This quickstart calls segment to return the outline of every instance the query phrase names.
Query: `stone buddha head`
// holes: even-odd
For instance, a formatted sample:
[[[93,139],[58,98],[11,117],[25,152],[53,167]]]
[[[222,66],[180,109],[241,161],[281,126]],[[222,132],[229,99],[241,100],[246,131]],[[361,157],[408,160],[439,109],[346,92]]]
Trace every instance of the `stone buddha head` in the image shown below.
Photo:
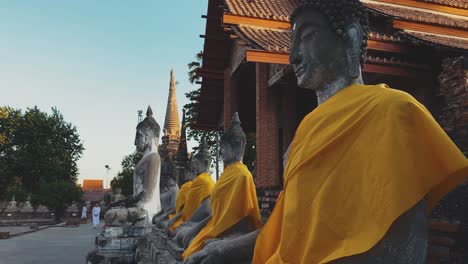
[[[198,152],[196,153],[191,161],[192,170],[195,176],[197,176],[202,173],[204,172],[208,173],[211,165],[212,159],[208,147],[206,140],[203,138],[200,144]]]
[[[232,164],[236,162],[242,162],[246,144],[246,136],[242,129],[240,120],[237,112],[235,112],[232,117],[231,126],[225,130],[221,138],[221,145],[220,154],[222,157],[224,165],[227,166]]]
[[[328,84],[337,80],[342,80],[344,86],[355,79],[361,78],[361,69],[364,64],[367,50],[367,41],[369,29],[367,12],[359,0],[301,0],[298,6],[291,16],[291,24],[292,28],[291,41],[290,62],[293,66],[299,86],[306,89],[319,90]]]
[[[176,185],[177,181],[177,169],[175,164],[172,159],[168,156],[164,156],[162,160],[161,166],[160,179],[160,192],[161,194],[166,192],[170,190]]]
[[[146,118],[137,125],[136,130],[135,145],[138,152],[143,152],[149,147],[153,144],[155,147],[159,140],[160,130],[160,126],[153,117],[153,113],[151,108],[149,105],[146,114]]]
[[[192,167],[191,160],[190,158],[189,162],[185,165],[183,173],[184,173],[184,178],[186,182],[189,181],[193,180],[195,176]]]

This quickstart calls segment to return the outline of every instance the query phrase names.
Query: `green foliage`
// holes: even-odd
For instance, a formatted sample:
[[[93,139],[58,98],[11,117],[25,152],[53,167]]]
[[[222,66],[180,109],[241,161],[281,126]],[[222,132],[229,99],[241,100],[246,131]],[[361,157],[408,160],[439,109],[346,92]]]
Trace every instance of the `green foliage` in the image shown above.
[[[62,180],[58,180],[60,181],[46,183],[45,181],[40,183],[38,192],[32,196],[32,203],[36,205],[41,204],[46,206],[52,209],[55,213],[57,220],[61,218],[64,214],[66,207],[73,202],[81,202],[83,197],[83,190],[77,185],[73,182]]]
[[[128,155],[124,157],[121,163],[122,167],[122,171],[118,173],[118,174],[111,182],[111,188],[115,194],[117,188],[120,188],[122,191],[122,195],[129,196],[133,195],[133,176],[135,167],[142,157],[142,153],[135,152],[135,153]]]
[[[65,121],[62,115],[56,108],[52,108],[51,115],[41,111],[36,107],[27,109],[24,113],[10,107],[0,107],[0,169],[0,198],[8,199],[6,189],[13,185],[15,176],[22,180],[19,188],[28,193],[36,194],[42,182],[48,182],[65,181],[73,183],[77,181],[78,169],[76,164],[84,149],[75,126]]]

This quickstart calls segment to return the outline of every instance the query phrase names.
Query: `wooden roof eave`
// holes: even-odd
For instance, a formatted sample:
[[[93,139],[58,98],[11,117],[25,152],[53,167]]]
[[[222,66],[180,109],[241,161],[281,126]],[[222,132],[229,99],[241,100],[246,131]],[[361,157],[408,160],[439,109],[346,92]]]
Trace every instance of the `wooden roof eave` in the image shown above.
[[[367,63],[362,72],[369,73],[375,73],[395,76],[404,77],[420,77],[426,75],[427,71],[423,69],[419,69],[397,65],[374,63]],[[250,62],[266,63],[279,64],[289,64],[289,54],[285,53],[278,53],[266,51],[256,50],[247,50],[247,61]]]

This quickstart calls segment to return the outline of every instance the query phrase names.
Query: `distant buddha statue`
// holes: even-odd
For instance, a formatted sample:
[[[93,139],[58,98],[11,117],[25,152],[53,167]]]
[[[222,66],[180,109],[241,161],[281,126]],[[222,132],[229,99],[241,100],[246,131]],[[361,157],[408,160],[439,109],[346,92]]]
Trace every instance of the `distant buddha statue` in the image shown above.
[[[13,194],[12,199],[9,203],[6,209],[5,208],[5,212],[14,212],[18,210],[17,206],[17,202],[15,200],[15,194],[14,196]]]
[[[468,161],[433,118],[428,110],[407,93],[395,90],[385,85],[364,85],[362,77],[362,67],[365,62],[369,27],[366,9],[359,0],[302,0],[290,18],[292,29],[290,59],[300,87],[316,91],[319,106],[302,120],[288,151],[283,178],[283,189],[268,220],[263,228],[231,240],[217,240],[206,245],[200,258],[189,258],[188,264],[197,263],[221,263],[224,258],[233,263],[250,262],[257,264],[305,263],[310,264],[330,263],[336,264],[425,264],[427,241],[427,215],[440,198],[464,180],[468,173]]]
[[[190,228],[201,222],[206,221],[211,214],[211,210],[210,206],[211,202],[210,196],[215,184],[208,173],[211,165],[211,157],[205,139],[202,139],[198,152],[191,159],[190,164],[194,175],[197,175],[192,182],[187,184],[187,188],[185,201],[181,210],[167,222],[166,234],[169,234],[167,245],[171,248],[171,251],[177,252],[175,257],[167,251],[162,254],[161,258],[163,263],[174,263],[182,259],[182,254],[185,249],[183,239]],[[183,202],[179,200],[179,206]]]
[[[192,228],[184,239],[188,247],[183,254],[183,259],[201,259],[206,255],[211,253],[210,250],[204,250],[205,243],[214,239],[229,241],[247,233],[251,232],[260,228],[261,224],[261,220],[253,177],[247,167],[242,163],[246,142],[246,136],[241,127],[241,123],[237,111],[232,118],[232,124],[230,128],[226,129],[221,138],[221,154],[225,168],[214,188],[211,197],[211,216],[205,221],[201,222]],[[228,263],[229,259],[222,259],[221,263]]]
[[[13,194],[12,199],[9,203],[7,208],[16,208],[17,204],[17,202],[15,200],[15,194],[14,196]]]
[[[210,207],[210,197],[215,183],[214,182],[209,174],[210,165],[212,160],[205,139],[203,139],[200,145],[199,150],[195,156],[191,160],[191,166],[194,174],[197,175],[194,179],[187,196],[183,210],[171,220],[170,230],[174,231],[183,224],[188,225],[194,224],[203,220],[210,215],[211,210]]]
[[[161,167],[160,186],[161,205],[161,209],[158,213],[153,216],[153,223],[155,224],[167,218],[167,216],[175,210],[176,206],[176,200],[179,190],[177,183],[177,170],[176,166],[170,156],[165,156],[162,161]]]
[[[26,213],[30,213],[34,212],[34,210],[32,206],[30,201],[31,195],[28,195],[28,197],[24,204],[22,210],[21,208],[21,212]]]
[[[116,192],[113,197],[114,201],[115,203],[115,201],[119,201],[125,199],[125,197],[126,196],[122,195],[122,189],[120,188],[116,188]]]
[[[124,204],[126,208],[135,207],[141,209],[140,211],[131,210],[127,213],[132,215],[131,219],[142,219],[134,216],[137,213],[145,214],[146,221],[150,221],[155,214],[159,212],[161,207],[160,200],[159,178],[160,172],[160,157],[157,150],[157,146],[159,139],[160,131],[160,127],[153,117],[152,107],[148,107],[146,118],[137,125],[137,130],[135,140],[135,144],[137,151],[143,153],[142,158],[135,167],[133,178],[133,196],[110,204],[110,208]],[[121,214],[110,210],[109,219],[114,222],[122,222],[122,220],[115,219],[121,215],[125,216],[125,213]]]

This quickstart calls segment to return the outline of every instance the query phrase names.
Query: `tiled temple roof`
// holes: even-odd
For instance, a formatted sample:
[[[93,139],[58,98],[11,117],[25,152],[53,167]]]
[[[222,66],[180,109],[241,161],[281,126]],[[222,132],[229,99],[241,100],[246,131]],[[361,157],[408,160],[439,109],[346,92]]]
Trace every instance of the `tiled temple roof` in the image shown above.
[[[411,21],[427,23],[431,24],[435,24],[443,26],[456,27],[466,29],[468,29],[468,20],[440,14],[437,14],[430,11],[426,11],[411,9],[403,7],[398,7],[390,5],[384,4],[378,4],[374,2],[372,3],[364,3],[370,12],[382,15],[393,18],[398,18]]]
[[[289,53],[290,47],[290,40],[291,36],[290,31],[284,30],[278,30],[255,27],[243,26],[234,26],[233,28],[236,33],[250,48],[281,53]],[[402,43],[407,42],[398,35],[390,35],[382,33],[376,32],[372,32],[368,35],[370,40],[374,40],[390,42]]]
[[[468,19],[457,16],[435,12],[427,10],[389,4],[365,0],[364,3],[370,12],[379,15],[395,19],[399,19],[419,23],[431,24],[451,28],[468,29]],[[293,11],[296,4],[294,0],[225,0],[228,14],[258,18],[271,19],[271,20],[287,22],[289,19],[289,14]],[[232,27],[234,31],[244,42],[248,43],[250,48],[258,49],[280,53],[287,53],[289,49],[290,35],[288,31],[284,30],[276,30],[259,27],[241,25]],[[468,39],[464,38],[453,38],[449,36],[445,37],[424,32],[410,34],[406,32],[401,35],[403,39],[395,35],[388,35],[376,33],[371,33],[369,38],[373,40],[396,42],[404,42],[406,37],[413,41],[418,40],[422,43],[432,46],[456,49],[467,49],[466,43]],[[418,0],[440,4],[460,7],[468,4],[468,0]]]
[[[296,5],[294,0],[226,0],[225,2],[229,12],[234,15],[238,15],[242,16],[253,17],[276,20],[281,21],[289,21],[289,16],[293,11]]]
[[[468,1],[464,0],[419,0],[417,1],[424,2],[433,3],[457,8],[468,9]]]
[[[407,30],[401,32],[401,34],[410,39],[419,42],[429,45],[447,47],[464,50],[468,50],[468,39],[464,38],[458,38],[440,35],[431,34],[419,32],[411,31],[405,31]]]

